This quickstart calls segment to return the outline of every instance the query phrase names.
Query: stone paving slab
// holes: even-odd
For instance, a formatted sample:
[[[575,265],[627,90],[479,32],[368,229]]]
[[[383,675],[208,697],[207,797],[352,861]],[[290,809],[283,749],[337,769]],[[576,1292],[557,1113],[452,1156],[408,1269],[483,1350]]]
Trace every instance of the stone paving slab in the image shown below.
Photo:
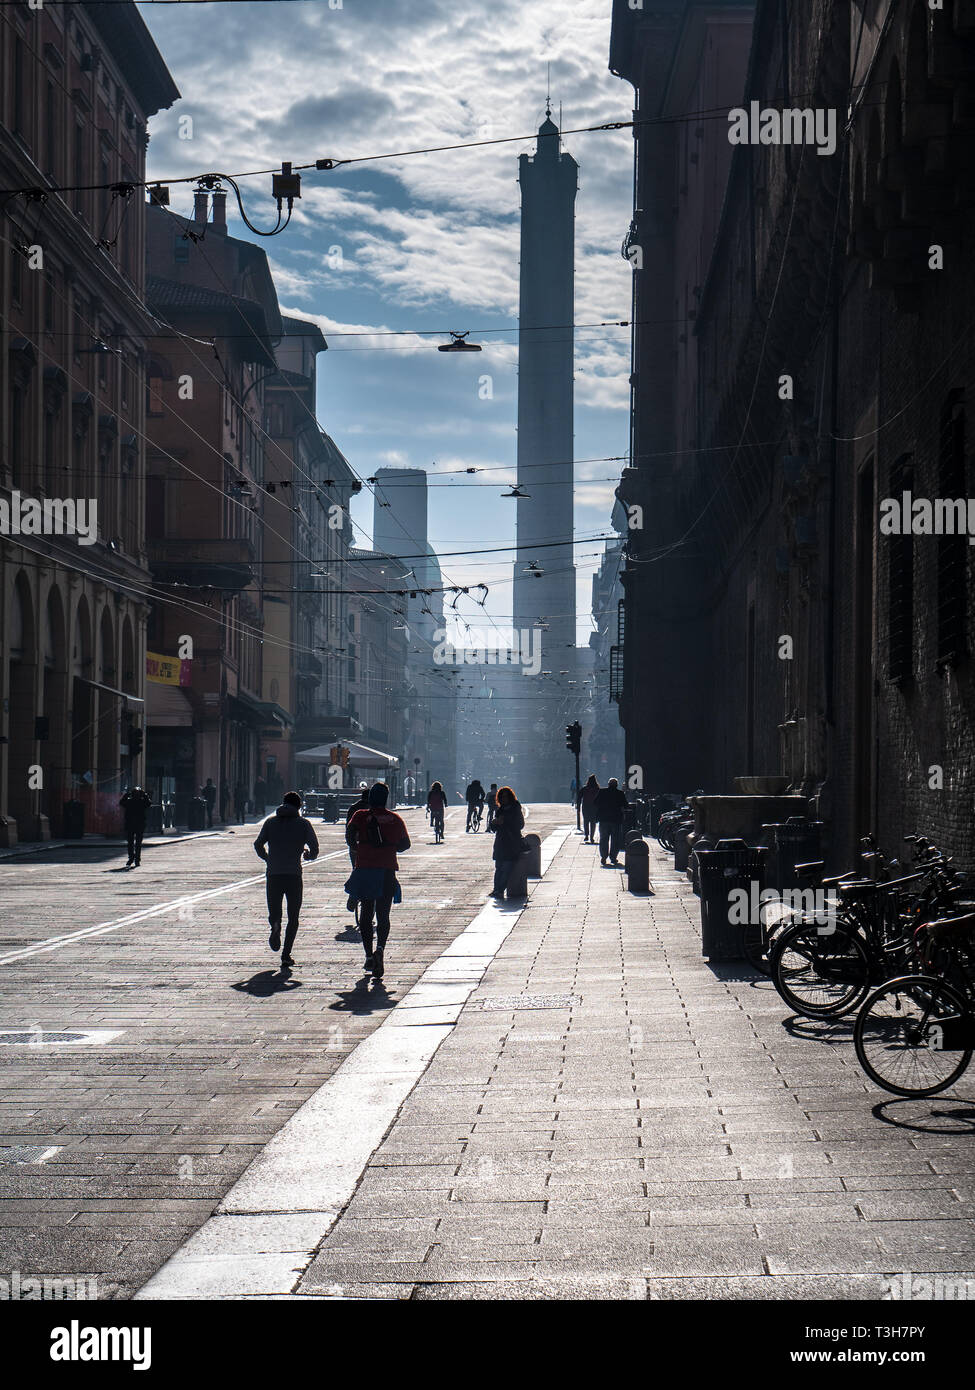
[[[294,1290],[297,1295],[421,1299],[876,1299],[890,1294],[887,1277],[904,1270],[968,1273],[975,1264],[975,1196],[971,1113],[975,1082],[928,1102],[899,1102],[873,1089],[855,1062],[848,1024],[825,1026],[790,1018],[772,986],[743,965],[710,966],[700,955],[699,902],[659,850],[650,849],[655,896],[628,897],[618,875],[601,873],[590,849],[572,836],[533,895],[531,906],[497,954],[474,998],[569,993],[580,1001],[559,1009],[483,1012],[467,1006],[364,1171],[357,1190]],[[381,1211],[409,1232],[383,1254],[373,1222]]]
[[[129,1297],[196,1231],[283,1125],[391,1014],[430,964],[441,956],[481,907],[491,880],[491,838],[458,834],[449,815],[446,842],[435,850],[427,826],[411,821],[417,855],[402,857],[403,904],[396,909],[383,987],[366,986],[341,887],[349,868],[340,827],[317,825],[323,857],[306,871],[305,903],[292,977],[281,976],[268,946],[261,864],[251,848],[258,824],[187,837],[156,839],[139,870],[124,871],[124,846],[105,841],[49,845],[41,852],[3,855],[0,864],[0,1028],[108,1028],[122,1031],[106,1046],[0,1046],[0,1143],[59,1145],[60,1153],[43,1165],[0,1166],[0,1272],[94,1274],[101,1297]],[[543,836],[565,817],[565,808],[530,808],[530,827]],[[418,1007],[399,1033],[421,1033],[430,1026]],[[135,1234],[120,1213],[142,1224]],[[45,1238],[23,1243],[32,1230]]]

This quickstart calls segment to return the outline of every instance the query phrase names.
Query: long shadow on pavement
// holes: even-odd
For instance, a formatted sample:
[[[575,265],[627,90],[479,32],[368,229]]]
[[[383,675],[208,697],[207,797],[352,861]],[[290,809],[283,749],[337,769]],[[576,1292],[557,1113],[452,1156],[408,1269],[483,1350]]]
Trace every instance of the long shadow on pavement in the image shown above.
[[[870,1109],[876,1118],[891,1126],[923,1133],[954,1135],[975,1134],[975,1103],[970,1099],[957,1099],[938,1097],[926,1100],[906,1098],[879,1102]],[[903,1107],[916,1107],[916,1111],[903,1113]],[[943,1121],[956,1122],[950,1124],[938,1123]]]
[[[230,987],[239,992],[244,992],[257,997],[269,997],[277,993],[287,992],[302,987],[302,982],[292,979],[288,971],[264,970],[254,975],[250,979],[234,984]]]
[[[331,1011],[347,1012],[359,1015],[392,1009],[398,1000],[388,993],[382,983],[367,977],[359,981],[353,990],[339,992],[337,1001],[329,1006]]]

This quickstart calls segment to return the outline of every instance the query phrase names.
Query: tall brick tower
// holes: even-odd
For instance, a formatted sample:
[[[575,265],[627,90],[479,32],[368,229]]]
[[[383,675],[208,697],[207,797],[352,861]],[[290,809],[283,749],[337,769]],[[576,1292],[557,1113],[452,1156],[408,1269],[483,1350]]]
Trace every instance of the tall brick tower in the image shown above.
[[[521,223],[517,473],[519,488],[530,495],[517,500],[517,551],[513,591],[514,627],[539,632],[543,669],[552,675],[520,678],[515,697],[506,701],[506,721],[513,738],[520,795],[533,800],[565,795],[572,774],[564,747],[564,717],[575,718],[568,679],[575,677],[576,606],[572,545],[550,546],[549,542],[570,542],[573,534],[574,209],[579,168],[573,158],[561,150],[559,129],[551,119],[550,108],[539,129],[535,156],[520,155]]]

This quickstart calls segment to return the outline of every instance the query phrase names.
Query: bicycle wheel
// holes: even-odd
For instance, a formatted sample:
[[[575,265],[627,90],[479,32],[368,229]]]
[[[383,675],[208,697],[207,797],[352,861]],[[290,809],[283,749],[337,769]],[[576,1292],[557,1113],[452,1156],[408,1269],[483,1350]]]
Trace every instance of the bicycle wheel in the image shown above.
[[[913,975],[889,981],[874,991],[864,1003],[857,1018],[854,1033],[855,1053],[864,1071],[876,1085],[894,1094],[912,1097],[932,1096],[950,1087],[965,1071],[973,1054],[971,1045],[955,1049],[945,1047],[944,1019],[960,1016],[970,1021],[970,1013],[963,994],[935,976]]]
[[[795,1012],[814,1018],[840,1016],[851,1011],[863,1000],[870,987],[870,968],[866,950],[858,934],[841,927],[826,934],[815,924],[798,923],[777,937],[771,960],[773,982],[784,1002]]]

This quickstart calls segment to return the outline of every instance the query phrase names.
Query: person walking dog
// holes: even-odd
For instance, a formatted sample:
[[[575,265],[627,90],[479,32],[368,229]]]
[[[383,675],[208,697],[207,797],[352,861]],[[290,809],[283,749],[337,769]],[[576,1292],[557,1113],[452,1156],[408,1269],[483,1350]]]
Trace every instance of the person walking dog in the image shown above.
[[[294,965],[291,952],[299,928],[299,915],[303,897],[302,859],[312,861],[318,857],[319,844],[311,823],[301,815],[302,798],[299,792],[289,791],[274,814],[265,821],[254,843],[255,852],[266,862],[266,892],[270,930],[268,941],[270,949],[275,952],[281,948],[282,902],[287,902],[287,926],[281,960],[282,968]]]
[[[390,788],[378,781],[368,791],[368,806],[356,810],[347,823],[346,840],[355,853],[355,866],[345,886],[347,894],[359,902],[359,929],[365,953],[365,967],[376,980],[384,975],[384,953],[390,930],[390,912],[393,902],[401,902],[401,889],[396,877],[398,866],[397,854],[410,850],[411,843],[405,822],[393,812],[386,809]]]

